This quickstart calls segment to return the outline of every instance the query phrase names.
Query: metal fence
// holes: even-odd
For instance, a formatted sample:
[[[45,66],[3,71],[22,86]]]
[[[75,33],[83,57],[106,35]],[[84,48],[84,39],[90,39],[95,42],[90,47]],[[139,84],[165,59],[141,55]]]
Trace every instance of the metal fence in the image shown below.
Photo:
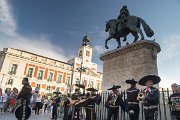
[[[171,110],[168,104],[168,99],[171,93],[168,89],[164,90],[163,88],[161,91],[160,89],[160,98],[159,103],[158,107],[159,105],[158,116],[158,120],[171,120],[170,112]],[[105,103],[109,94],[111,93],[109,92],[105,92],[103,93],[102,94],[102,99],[100,105],[96,105],[95,109],[97,118],[97,120],[105,120],[107,119],[107,115],[108,111],[105,107]],[[121,108],[120,106],[119,111],[118,120],[129,120],[129,118],[128,114],[121,109]],[[145,120],[144,115],[143,109],[143,105],[144,104],[140,103],[140,107],[139,120]],[[123,94],[123,100],[125,100],[127,95],[125,91],[121,91],[121,94]],[[84,109],[83,107],[82,112],[83,118],[85,118],[85,114],[86,114]]]

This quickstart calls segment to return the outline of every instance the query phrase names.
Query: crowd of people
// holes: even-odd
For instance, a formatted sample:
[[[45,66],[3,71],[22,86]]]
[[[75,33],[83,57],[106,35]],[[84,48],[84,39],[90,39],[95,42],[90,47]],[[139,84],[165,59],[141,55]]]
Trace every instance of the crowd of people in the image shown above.
[[[18,89],[17,88],[13,88],[13,90],[11,91],[5,90],[4,94],[1,88],[0,89],[0,113],[3,113],[7,111],[7,110],[11,113],[13,113],[15,109],[16,101],[18,93]]]
[[[32,89],[28,82],[28,78],[23,78],[22,84],[24,85],[22,89],[18,94],[18,88],[13,88],[12,92],[6,90],[4,93],[0,87],[0,112],[2,113],[6,112],[15,113],[18,120],[22,120],[24,115],[26,120],[32,114],[38,115],[44,113],[52,113],[52,119],[56,120],[58,118],[58,114],[63,114],[63,120],[80,120],[82,116],[81,115],[81,107],[85,108],[85,116],[86,120],[96,120],[95,104],[99,105],[101,101],[101,95],[95,93],[97,90],[93,88],[86,89],[87,93],[85,93],[85,86],[78,84],[74,94],[67,93],[66,95],[63,95],[59,92],[53,92],[54,96],[41,96],[38,89],[32,90]],[[139,80],[138,82],[133,79],[131,80],[126,80],[126,84],[130,84],[131,87],[126,90],[127,94],[127,98],[124,102],[122,98],[122,94],[118,90],[121,86],[114,85],[107,90],[112,90],[112,93],[109,94],[104,106],[108,109],[108,116],[107,120],[111,120],[113,115],[114,120],[118,120],[119,107],[120,105],[122,109],[129,114],[129,120],[139,120],[139,113],[140,109],[139,106],[139,102],[142,102],[144,107],[143,108],[144,110],[145,120],[157,120],[158,116],[158,111],[159,97],[159,90],[152,85],[157,84],[162,80],[158,76],[154,75],[148,75]],[[175,83],[171,85],[172,89],[172,94],[170,95],[168,104],[170,105],[171,110],[171,114],[172,120],[180,120],[180,86]],[[136,87],[137,82],[140,85],[145,86],[145,89],[141,91]],[[19,108],[23,108],[25,105],[25,109],[16,109],[18,102],[20,99]],[[81,87],[83,89],[83,93],[79,92]],[[25,99],[25,104],[22,103]],[[30,107],[28,112],[28,106]]]

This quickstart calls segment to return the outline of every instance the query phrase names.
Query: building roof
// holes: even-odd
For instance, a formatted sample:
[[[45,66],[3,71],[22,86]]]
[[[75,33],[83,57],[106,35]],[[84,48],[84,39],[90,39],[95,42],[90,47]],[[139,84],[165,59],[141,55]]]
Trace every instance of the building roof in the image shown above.
[[[19,51],[28,53],[34,55],[45,58],[51,60],[63,63],[71,66],[71,64],[69,64],[69,63],[58,60],[44,56],[40,55],[30,52],[24,50],[13,48],[4,48],[3,50],[4,52],[8,52],[8,49],[11,49]]]

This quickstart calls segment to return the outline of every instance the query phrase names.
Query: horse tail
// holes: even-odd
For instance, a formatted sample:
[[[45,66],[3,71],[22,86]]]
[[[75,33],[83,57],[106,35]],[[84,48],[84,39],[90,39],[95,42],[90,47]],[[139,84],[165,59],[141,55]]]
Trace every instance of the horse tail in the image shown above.
[[[142,25],[145,32],[148,37],[152,37],[154,34],[153,30],[148,26],[150,25],[147,25],[145,21],[139,17],[138,18],[139,20]]]

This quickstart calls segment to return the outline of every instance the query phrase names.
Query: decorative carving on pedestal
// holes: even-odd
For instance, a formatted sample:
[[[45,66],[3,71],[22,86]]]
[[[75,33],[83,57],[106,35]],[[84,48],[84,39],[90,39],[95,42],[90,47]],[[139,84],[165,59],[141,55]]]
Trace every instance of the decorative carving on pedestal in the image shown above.
[[[138,80],[142,77],[149,74],[158,74],[157,65],[157,53],[159,53],[161,49],[160,48],[159,44],[151,40],[141,40],[137,42],[136,42],[111,51],[105,53],[100,56],[100,60],[104,61],[103,62],[103,91],[105,91],[114,84],[119,85],[121,85],[122,90],[124,90],[128,87],[126,83],[125,84],[125,80],[129,79],[133,79]]]

